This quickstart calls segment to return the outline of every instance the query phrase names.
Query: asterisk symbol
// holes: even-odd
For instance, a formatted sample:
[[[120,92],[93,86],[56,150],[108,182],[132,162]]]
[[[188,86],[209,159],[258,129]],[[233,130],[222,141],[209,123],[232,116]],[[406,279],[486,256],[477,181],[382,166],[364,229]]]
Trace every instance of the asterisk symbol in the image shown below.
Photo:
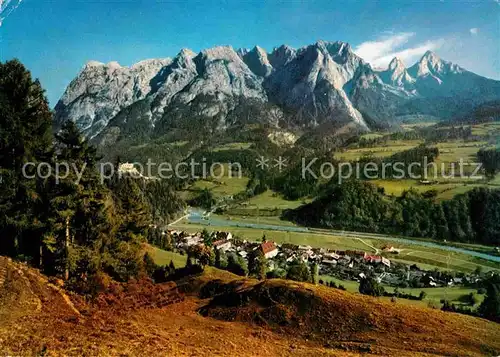
[[[281,172],[284,167],[285,169],[287,165],[286,164],[287,159],[282,157],[283,156],[279,156],[278,159],[274,159],[275,163],[274,167],[278,167],[278,170]]]
[[[268,159],[263,156],[259,157],[261,158],[256,159],[257,165],[257,167],[263,170],[268,168],[269,166],[269,159]]]

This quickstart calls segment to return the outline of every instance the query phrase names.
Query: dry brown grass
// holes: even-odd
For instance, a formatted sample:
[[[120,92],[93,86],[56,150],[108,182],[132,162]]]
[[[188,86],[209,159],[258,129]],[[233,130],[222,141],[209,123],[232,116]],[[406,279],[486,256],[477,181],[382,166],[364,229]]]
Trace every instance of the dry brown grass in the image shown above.
[[[358,294],[354,294],[322,286],[279,280],[268,280],[261,283],[246,283],[240,286],[233,285],[233,289],[215,297],[210,304],[200,309],[204,315],[231,321],[244,321],[266,326],[284,335],[297,336],[335,348],[341,348],[347,345],[362,352],[367,351],[381,355],[397,355],[417,353],[427,353],[433,355],[448,355],[471,356],[498,355],[500,350],[500,325],[478,318],[430,309],[397,304]]]
[[[95,356],[310,356],[318,355],[355,356],[368,352],[382,356],[491,355],[500,349],[500,326],[477,318],[436,311],[400,306],[323,287],[277,280],[268,281],[263,284],[251,279],[241,279],[227,272],[209,269],[203,275],[178,283],[192,286],[191,292],[175,303],[160,307],[163,296],[177,296],[176,286],[171,283],[154,285],[147,282],[136,282],[112,287],[98,299],[99,303],[91,304],[76,296],[68,294],[80,314],[75,313],[62,294],[50,287],[46,278],[34,270],[14,263],[8,263],[5,283],[0,288],[0,355]],[[233,292],[252,296],[248,303],[232,308],[215,304],[215,300],[198,298],[198,289],[217,278],[220,284],[241,280],[241,286]],[[280,326],[276,315],[284,312],[292,324]],[[277,304],[263,304],[265,291],[269,292]],[[254,315],[257,310],[264,319],[257,323],[248,317]],[[235,320],[230,322],[221,318],[225,314],[233,315]],[[196,311],[205,309],[208,314],[216,317],[204,317]],[[291,298],[297,301],[292,304],[286,303]]]

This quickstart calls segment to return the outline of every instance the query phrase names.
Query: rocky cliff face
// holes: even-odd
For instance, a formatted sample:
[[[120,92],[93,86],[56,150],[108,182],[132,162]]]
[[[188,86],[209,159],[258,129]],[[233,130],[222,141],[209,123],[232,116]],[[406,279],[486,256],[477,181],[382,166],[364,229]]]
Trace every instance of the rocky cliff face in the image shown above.
[[[56,123],[60,124],[66,120],[74,120],[87,136],[93,136],[103,130],[111,119],[118,114],[120,110],[147,96],[151,89],[151,79],[156,76],[160,69],[171,63],[170,58],[165,59],[155,59],[142,61],[130,67],[122,67],[116,61],[105,64],[94,61],[87,63],[76,78],[71,82],[55,108],[56,116]]]
[[[306,128],[313,128],[324,123],[353,124],[358,130],[366,130],[393,122],[401,115],[428,113],[442,118],[462,108],[465,102],[471,105],[500,98],[500,82],[481,77],[442,59],[429,51],[414,65],[407,69],[400,59],[395,58],[384,71],[376,71],[353,52],[348,43],[321,41],[297,50],[284,45],[276,48],[270,53],[257,46],[250,50],[235,50],[228,46],[214,47],[197,53],[184,49],[174,58],[146,60],[129,67],[124,67],[115,62],[107,63],[89,62],[70,84],[56,107],[56,121],[59,125],[66,120],[74,120],[90,138],[109,131],[118,135],[127,129],[132,133],[138,125],[144,130],[158,134],[173,127],[190,128],[202,123],[199,129],[222,130],[241,121],[265,121],[274,126],[283,122],[272,113],[280,112],[295,113],[293,124]],[[445,104],[447,111],[441,110]]]

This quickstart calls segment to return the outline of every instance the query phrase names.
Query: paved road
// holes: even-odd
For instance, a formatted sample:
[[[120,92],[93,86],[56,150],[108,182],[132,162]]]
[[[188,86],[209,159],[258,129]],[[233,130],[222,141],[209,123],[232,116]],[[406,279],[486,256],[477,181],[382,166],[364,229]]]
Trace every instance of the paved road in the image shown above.
[[[201,210],[190,209],[186,218],[189,222],[203,225],[220,226],[224,226],[250,228],[264,230],[272,230],[294,232],[305,232],[318,233],[362,240],[362,238],[384,240],[433,248],[437,248],[451,252],[460,253],[483,259],[500,263],[500,257],[496,256],[456,247],[448,246],[422,240],[405,238],[394,236],[360,232],[322,229],[314,229],[305,227],[287,226],[253,223],[234,220],[227,220],[219,217],[213,218],[210,214],[206,215]]]

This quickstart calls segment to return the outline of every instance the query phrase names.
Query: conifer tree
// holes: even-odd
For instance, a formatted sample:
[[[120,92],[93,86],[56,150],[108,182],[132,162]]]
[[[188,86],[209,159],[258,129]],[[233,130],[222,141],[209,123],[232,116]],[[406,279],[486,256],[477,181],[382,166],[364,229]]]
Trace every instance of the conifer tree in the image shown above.
[[[1,179],[0,202],[0,241],[0,252],[14,256],[21,255],[33,258],[33,262],[39,262],[43,243],[41,238],[45,225],[38,217],[43,210],[41,195],[43,180],[34,175],[36,165],[41,162],[50,162],[52,145],[52,116],[42,88],[38,80],[33,80],[28,70],[16,59],[5,63],[0,63],[0,175]],[[23,173],[23,166],[29,162],[33,164]]]
[[[311,281],[313,284],[317,284],[319,279],[319,265],[316,263],[314,263],[311,268]]]

